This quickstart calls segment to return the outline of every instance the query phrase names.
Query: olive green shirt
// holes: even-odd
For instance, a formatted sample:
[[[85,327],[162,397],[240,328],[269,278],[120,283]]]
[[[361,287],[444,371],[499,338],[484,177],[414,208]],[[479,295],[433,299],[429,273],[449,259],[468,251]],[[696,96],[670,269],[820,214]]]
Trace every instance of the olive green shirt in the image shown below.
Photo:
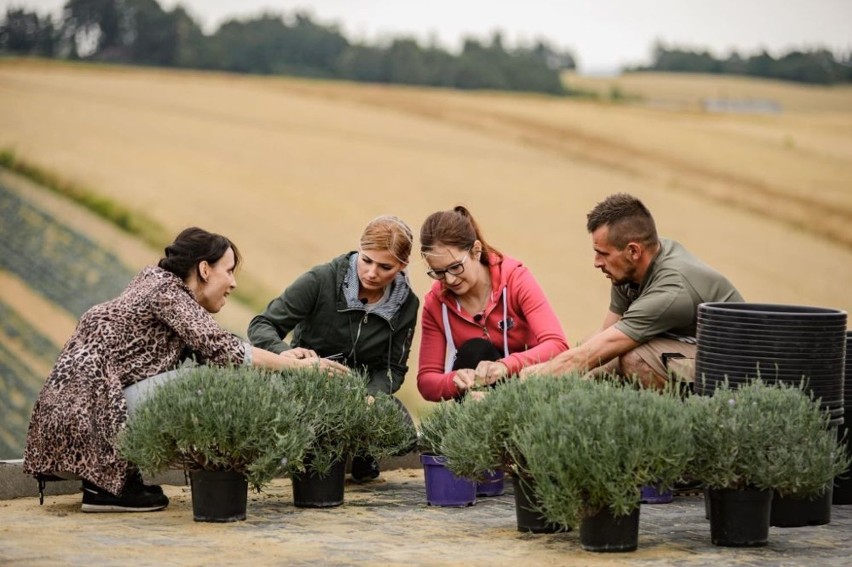
[[[694,343],[698,305],[705,302],[743,302],[742,296],[724,276],[695,257],[676,241],[661,239],[661,249],[650,265],[641,284],[612,285],[610,310],[622,317],[614,326],[636,342],[643,343],[659,335]]]

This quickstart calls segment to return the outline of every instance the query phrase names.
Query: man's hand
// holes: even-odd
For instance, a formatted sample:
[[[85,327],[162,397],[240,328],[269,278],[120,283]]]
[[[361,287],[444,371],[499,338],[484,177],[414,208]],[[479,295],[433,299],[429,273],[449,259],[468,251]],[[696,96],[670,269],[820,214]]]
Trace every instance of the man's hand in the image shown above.
[[[537,364],[531,365],[522,368],[519,373],[519,377],[521,381],[525,380],[530,377],[535,376],[542,375],[546,373],[546,368],[547,363],[541,363]]]
[[[561,353],[549,361],[525,367],[519,373],[521,380],[534,376],[552,376],[566,374],[583,368],[578,364],[577,349],[566,351]]]

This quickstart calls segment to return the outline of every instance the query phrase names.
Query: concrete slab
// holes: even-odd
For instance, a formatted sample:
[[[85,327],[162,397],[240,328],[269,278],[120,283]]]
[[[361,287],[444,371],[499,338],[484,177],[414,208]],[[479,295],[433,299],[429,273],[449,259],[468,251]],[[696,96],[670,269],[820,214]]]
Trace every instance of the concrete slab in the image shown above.
[[[23,460],[0,460],[0,501],[5,500],[30,496],[38,495],[38,486],[36,481],[32,476],[24,474],[22,468]],[[67,481],[54,481],[46,483],[45,495],[71,494],[80,492],[81,484],[79,480],[69,480]],[[184,472],[176,471],[166,471],[146,480],[157,484],[182,484],[184,480]]]
[[[768,547],[752,549],[721,548],[712,545],[701,496],[678,497],[670,504],[642,506],[639,543],[637,552],[621,554],[597,554],[581,550],[577,533],[536,535],[517,532],[511,485],[503,496],[480,499],[474,507],[442,508],[427,506],[422,469],[384,470],[380,481],[363,485],[347,484],[345,505],[329,510],[301,509],[293,507],[291,485],[287,479],[276,480],[261,494],[250,493],[247,521],[227,524],[194,523],[188,486],[163,485],[172,502],[164,512],[134,514],[81,514],[79,494],[50,496],[41,508],[33,497],[0,502],[0,565],[282,565],[500,565],[517,563],[527,565],[636,565],[706,567],[721,565],[848,566],[852,529],[852,506],[833,506],[831,524],[799,528],[771,528]]]
[[[24,474],[22,468],[23,462],[22,458],[14,460],[0,460],[0,501],[5,500],[30,496],[38,495],[37,483],[32,476]],[[380,465],[383,469],[390,470],[400,468],[420,468],[420,464],[418,454],[410,453],[405,455],[381,460]],[[45,495],[72,494],[80,491],[80,483],[77,479],[67,481],[57,481],[46,483]],[[170,484],[179,485],[184,483],[184,472],[177,469],[163,472],[152,477],[145,477],[146,482],[157,484]]]

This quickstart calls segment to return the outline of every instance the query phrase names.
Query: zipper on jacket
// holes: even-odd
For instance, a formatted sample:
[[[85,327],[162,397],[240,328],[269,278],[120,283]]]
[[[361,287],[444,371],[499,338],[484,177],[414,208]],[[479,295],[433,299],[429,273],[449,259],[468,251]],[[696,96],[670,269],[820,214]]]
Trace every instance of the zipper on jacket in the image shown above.
[[[366,324],[369,313],[365,311],[364,317],[360,318],[354,341],[351,349],[350,356],[355,364],[357,364],[357,360],[356,351],[358,340],[359,342],[362,326],[362,325]]]
[[[403,344],[400,358],[398,364],[402,364],[405,359],[406,353],[406,348],[410,346],[414,330],[413,328],[409,328],[406,339]]]

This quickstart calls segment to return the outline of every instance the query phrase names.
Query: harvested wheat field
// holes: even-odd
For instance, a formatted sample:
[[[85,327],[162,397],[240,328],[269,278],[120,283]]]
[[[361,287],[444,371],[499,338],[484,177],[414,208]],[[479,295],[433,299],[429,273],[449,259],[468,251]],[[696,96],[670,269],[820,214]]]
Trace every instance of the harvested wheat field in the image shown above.
[[[729,277],[749,301],[787,303],[850,309],[852,274],[852,89],[819,89],[740,79],[736,96],[775,97],[784,107],[781,113],[756,115],[705,113],[693,105],[613,104],[521,94],[475,93],[264,77],[66,64],[40,61],[0,60],[0,148],[157,219],[172,233],[194,224],[228,235],[239,245],[246,259],[244,274],[261,283],[270,299],[301,272],[355,246],[362,227],[376,214],[397,213],[416,230],[428,213],[463,203],[473,211],[493,246],[526,262],[548,293],[573,344],[598,327],[608,306],[608,281],[593,269],[590,240],[584,229],[586,212],[610,192],[626,191],[641,197],[653,212],[661,235],[678,240]],[[417,351],[401,397],[412,408],[420,404],[414,381]],[[646,101],[657,83],[662,97],[673,87],[665,76],[640,78]],[[410,267],[414,289],[422,296],[430,285],[417,258]],[[693,77],[688,96],[714,88],[717,79]],[[144,254],[127,254],[126,261],[135,270],[145,263]],[[250,312],[232,325],[243,334]],[[92,239],[110,238],[102,231],[92,230]],[[625,83],[624,91],[640,90],[634,83]]]

